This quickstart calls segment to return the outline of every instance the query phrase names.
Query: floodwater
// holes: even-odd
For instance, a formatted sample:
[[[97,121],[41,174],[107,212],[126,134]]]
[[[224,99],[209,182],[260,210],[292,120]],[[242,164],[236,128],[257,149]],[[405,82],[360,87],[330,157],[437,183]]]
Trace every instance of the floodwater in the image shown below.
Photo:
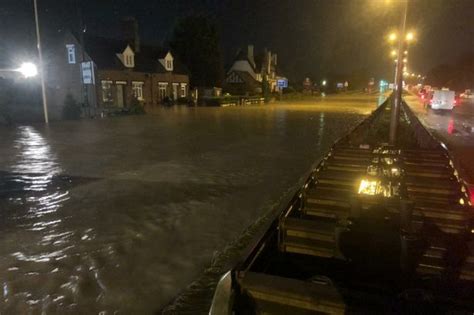
[[[0,127],[0,314],[54,314],[58,313],[151,314],[166,309],[179,313],[180,304],[186,304],[186,292],[198,285],[188,286],[195,280],[200,278],[216,259],[227,260],[223,265],[229,265],[248,240],[241,238],[247,228],[278,207],[283,200],[292,193],[317,159],[323,155],[337,138],[345,134],[376,107],[377,97],[352,95],[332,97],[310,103],[284,104],[238,108],[193,108],[179,107],[157,110],[152,115],[53,123],[48,128],[41,125],[8,127]],[[209,301],[201,301],[198,313],[207,307]],[[206,283],[203,290],[212,291],[212,283]]]

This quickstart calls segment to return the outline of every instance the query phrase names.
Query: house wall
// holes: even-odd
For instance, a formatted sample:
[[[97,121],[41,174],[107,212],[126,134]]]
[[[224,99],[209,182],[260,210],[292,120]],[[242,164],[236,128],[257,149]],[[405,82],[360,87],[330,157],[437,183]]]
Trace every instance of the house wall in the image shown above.
[[[142,72],[138,72],[130,70],[98,70],[97,91],[97,99],[99,106],[104,107],[118,106],[117,97],[117,84],[123,85],[124,97],[125,102],[123,106],[127,106],[131,104],[133,99],[132,81],[144,82],[143,89],[143,100],[142,102],[145,108],[158,105],[158,104],[162,103],[159,92],[159,83],[167,83],[166,96],[172,98],[173,88],[173,83],[178,83],[178,98],[181,97],[181,84],[186,84],[186,93],[185,97],[187,97],[189,93],[189,77],[185,75],[170,73],[157,73],[151,74]],[[112,92],[113,100],[110,102],[104,102],[102,95],[102,81],[112,81]],[[121,82],[127,82],[124,84]]]
[[[69,93],[80,104],[88,104],[91,109],[96,108],[95,85],[82,85],[81,62],[92,60],[85,52],[83,55],[82,47],[75,37],[68,32],[66,32],[47,45],[44,45],[46,48],[44,52],[45,82],[47,94],[48,110],[49,117],[53,120],[57,119],[61,119],[65,98]],[[75,63],[69,63],[66,45],[74,45],[75,55]]]

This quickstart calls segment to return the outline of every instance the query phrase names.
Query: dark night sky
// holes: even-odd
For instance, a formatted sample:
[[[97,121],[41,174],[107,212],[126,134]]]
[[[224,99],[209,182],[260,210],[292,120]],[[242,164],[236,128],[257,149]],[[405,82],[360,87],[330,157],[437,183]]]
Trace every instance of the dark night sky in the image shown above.
[[[258,51],[266,47],[278,53],[280,68],[291,78],[300,80],[307,75],[317,80],[328,75],[358,73],[369,76],[391,78],[393,70],[389,54],[390,48],[384,39],[385,35],[399,24],[402,5],[398,0],[222,0],[154,0],[38,0],[42,24],[54,27],[78,27],[76,2],[82,7],[84,18],[89,32],[112,37],[120,37],[119,18],[125,16],[135,16],[138,20],[143,41],[162,43],[168,39],[177,20],[190,14],[203,13],[215,20],[221,35],[223,49],[227,64],[238,47],[253,43]],[[474,49],[474,0],[409,0],[408,28],[416,30],[417,42],[410,47],[409,71],[424,73],[437,64],[454,61],[458,55]],[[32,0],[0,0],[0,33],[4,52],[13,49],[6,43],[15,37],[25,40],[34,40]]]

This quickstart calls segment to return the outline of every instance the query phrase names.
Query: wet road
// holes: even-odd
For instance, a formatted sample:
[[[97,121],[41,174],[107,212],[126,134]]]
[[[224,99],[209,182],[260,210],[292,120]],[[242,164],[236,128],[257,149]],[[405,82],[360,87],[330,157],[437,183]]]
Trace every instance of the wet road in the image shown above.
[[[0,313],[100,313],[107,314],[152,313],[161,309],[203,273],[217,257],[233,259],[221,253],[238,252],[245,242],[241,237],[246,228],[278,206],[292,192],[311,166],[333,143],[376,107],[378,96],[352,95],[323,98],[312,102],[240,108],[192,108],[178,107],[158,110],[151,115],[88,121],[52,123],[49,127],[37,126],[0,127]]]
[[[474,187],[474,159],[474,100],[468,100],[464,99],[453,111],[435,111],[425,108],[417,96],[412,95],[405,98],[405,99],[412,109],[415,111],[421,122],[443,142],[444,142],[453,154],[458,162],[464,170],[464,178],[470,185]]]

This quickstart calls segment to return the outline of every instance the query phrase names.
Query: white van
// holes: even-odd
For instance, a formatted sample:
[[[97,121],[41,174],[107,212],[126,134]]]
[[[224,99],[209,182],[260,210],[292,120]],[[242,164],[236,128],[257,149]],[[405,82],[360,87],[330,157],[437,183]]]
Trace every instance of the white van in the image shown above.
[[[454,107],[456,103],[455,97],[455,93],[454,91],[446,90],[436,90],[433,94],[432,98],[430,102],[430,108],[435,109],[441,109],[452,110]]]

